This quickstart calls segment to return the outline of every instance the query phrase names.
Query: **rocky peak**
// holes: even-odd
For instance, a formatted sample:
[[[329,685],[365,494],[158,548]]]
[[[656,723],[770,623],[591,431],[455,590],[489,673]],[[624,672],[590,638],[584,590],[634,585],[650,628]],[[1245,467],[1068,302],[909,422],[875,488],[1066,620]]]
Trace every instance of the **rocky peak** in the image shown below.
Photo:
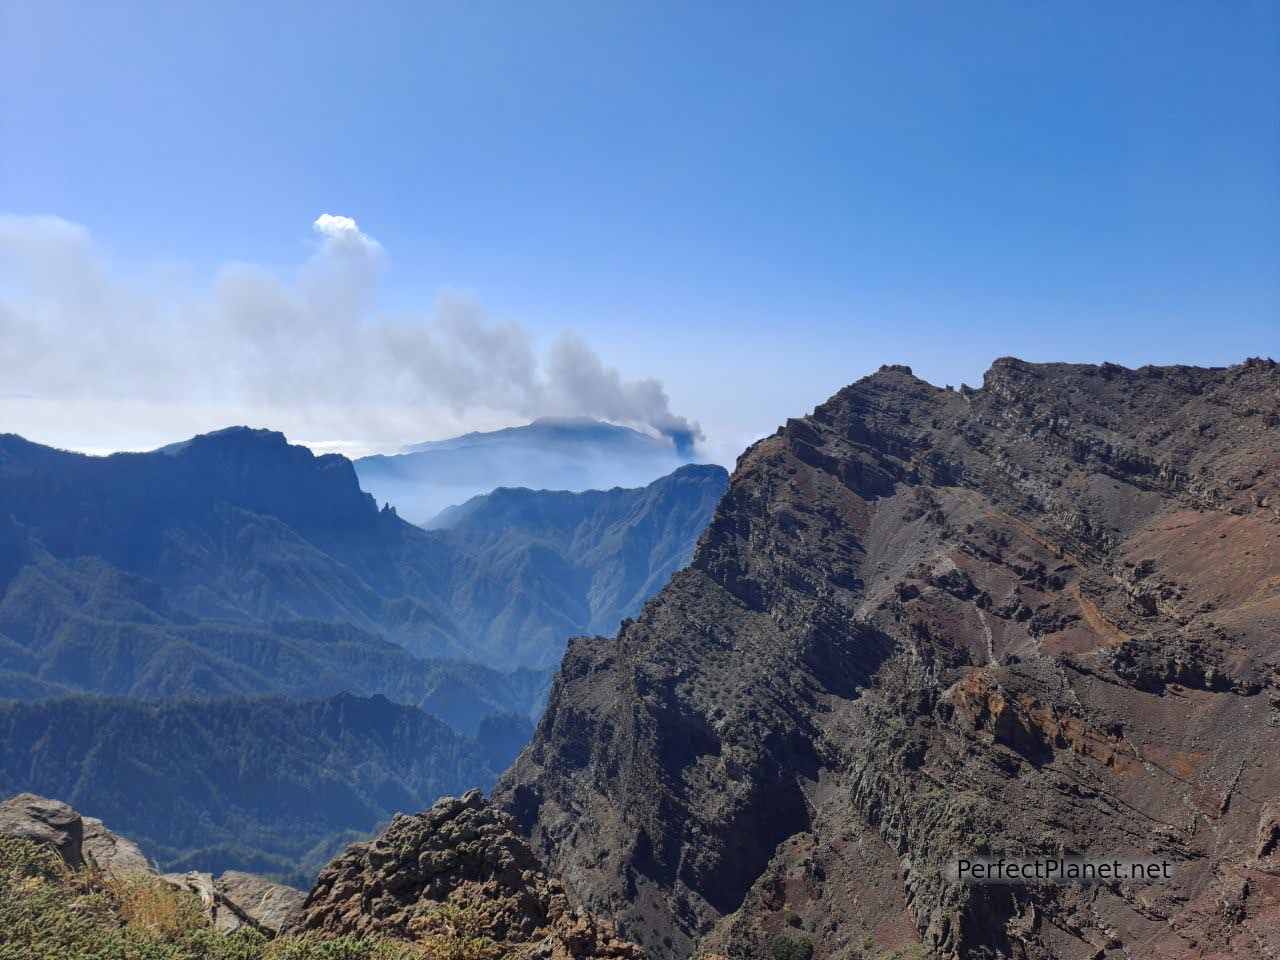
[[[332,935],[376,933],[411,940],[452,908],[480,913],[488,936],[527,957],[578,960],[593,958],[643,958],[636,946],[618,939],[612,927],[571,906],[559,882],[547,878],[527,843],[518,836],[513,818],[488,804],[477,789],[459,798],[443,798],[425,813],[396,816],[383,834],[371,842],[352,845],[320,873],[296,929]]]

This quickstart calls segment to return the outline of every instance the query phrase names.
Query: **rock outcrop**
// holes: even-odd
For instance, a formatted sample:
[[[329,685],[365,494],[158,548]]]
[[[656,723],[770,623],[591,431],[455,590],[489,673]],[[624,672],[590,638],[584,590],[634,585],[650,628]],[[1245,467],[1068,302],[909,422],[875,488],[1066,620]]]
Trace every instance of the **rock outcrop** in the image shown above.
[[[120,877],[145,875],[153,871],[141,849],[133,841],[115,834],[98,818],[82,817],[82,842],[81,846],[84,862],[110,877]]]
[[[383,834],[372,842],[354,844],[321,872],[295,930],[326,935],[377,934],[410,940],[452,910],[466,910],[487,936],[522,956],[563,960],[591,960],[598,957],[638,960],[644,956],[636,946],[619,939],[611,926],[570,905],[559,882],[546,878],[527,843],[515,833],[512,818],[489,805],[478,790],[459,798],[444,798],[423,814],[396,816]]]
[[[1275,801],[1280,789],[1280,370],[1267,360],[1220,369],[1047,365],[1000,359],[979,388],[934,388],[900,367],[885,367],[747,450],[692,563],[614,637],[572,642],[535,738],[494,792],[574,901],[605,917],[661,960],[698,956],[853,958],[908,954],[944,958],[1232,958],[1270,960],[1280,955],[1280,855]],[[1145,884],[981,886],[952,880],[947,864],[967,854],[1162,859],[1174,863],[1172,880]]]
[[[189,871],[181,873],[168,873],[161,875],[160,879],[169,884],[198,898],[204,912],[211,922],[214,928],[224,933],[229,933],[238,929],[245,925],[245,919],[243,915],[228,904],[217,889],[214,877],[211,873],[198,871]]]
[[[136,843],[114,833],[96,818],[82,816],[66,803],[27,793],[0,802],[0,836],[11,836],[52,847],[69,867],[93,869],[105,878],[117,880],[158,875]],[[307,894],[252,874],[228,870],[216,879],[210,873],[195,872],[163,874],[158,878],[197,896],[216,928],[228,932],[248,925],[272,937],[297,921]]]
[[[82,853],[84,830],[81,817],[67,804],[25,792],[0,803],[0,835],[13,837],[48,846],[55,850],[68,865],[76,869],[85,865]]]
[[[189,871],[184,873],[162,874],[161,879],[199,898],[204,910],[215,928],[223,932],[230,932],[248,926],[268,936],[274,937],[293,925],[300,919],[307,894],[302,891],[273,882],[259,876],[239,871],[227,871],[215,878],[210,872]]]
[[[229,870],[223,872],[214,883],[215,891],[228,906],[248,922],[269,935],[274,936],[295,924],[301,917],[307,894],[302,891],[267,880],[257,875],[241,871]]]
[[[0,836],[12,836],[54,848],[65,863],[74,868],[88,867],[109,878],[122,878],[154,873],[138,846],[130,840],[117,835],[96,818],[82,817],[69,804],[25,792],[0,803]]]

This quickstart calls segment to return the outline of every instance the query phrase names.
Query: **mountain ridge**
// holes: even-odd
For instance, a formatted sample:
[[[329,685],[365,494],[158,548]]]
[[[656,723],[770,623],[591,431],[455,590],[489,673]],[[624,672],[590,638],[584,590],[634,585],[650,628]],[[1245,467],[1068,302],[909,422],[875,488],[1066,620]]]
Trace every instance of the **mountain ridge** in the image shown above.
[[[583,632],[613,630],[691,558],[696,538],[709,519],[728,482],[728,472],[716,465],[687,465],[643,487],[577,492],[500,488],[447,512],[437,533],[456,550],[462,575],[457,579],[451,602],[460,626],[492,651],[507,650],[532,667],[556,668],[568,637]]]
[[[0,589],[61,594],[75,610],[109,595],[129,598],[119,610],[126,619],[156,626],[168,621],[181,628],[190,619],[248,625],[306,620],[341,622],[372,635],[385,637],[418,656],[547,669],[557,663],[568,636],[594,625],[584,600],[576,600],[570,617],[543,602],[539,591],[558,596],[554,569],[542,570],[527,549],[522,559],[527,572],[507,571],[539,581],[508,592],[528,597],[532,608],[519,618],[538,635],[536,661],[524,662],[502,650],[503,639],[484,626],[495,612],[467,605],[465,598],[478,596],[466,578],[494,578],[462,536],[415,528],[361,490],[352,462],[336,454],[317,456],[276,432],[239,427],[201,436],[148,453],[96,457],[53,450],[13,436],[0,438],[0,491],[6,508],[0,515]],[[625,616],[677,566],[684,561],[713,504],[693,492],[686,503],[666,502],[681,529],[682,543],[664,545],[627,596],[602,606],[604,621]],[[0,595],[0,622],[6,602],[12,614],[0,634],[36,636],[42,615],[30,609],[14,612],[15,598]],[[651,484],[653,490],[684,489],[692,475],[722,489],[728,475],[715,466]],[[645,495],[620,489],[586,497],[580,504],[623,503]],[[552,564],[579,578],[581,563],[561,557]]]
[[[1221,369],[1032,364],[1002,357],[977,388],[939,389],[889,365],[747,449],[690,563],[614,637],[572,641],[536,736],[494,791],[571,893],[661,959],[712,953],[753,960],[796,949],[824,958],[923,949],[940,957],[1184,956],[1198,942],[1262,960],[1278,950],[1274,850],[1264,798],[1280,791],[1273,751],[1280,627],[1280,373],[1263,359]],[[946,861],[955,855],[1062,853],[1170,858],[1179,864],[1170,885],[1135,888],[977,886],[947,879]]]
[[[646,446],[665,449],[670,443],[635,429],[588,416],[543,416],[534,419],[528,423],[489,431],[473,431],[453,437],[407,445],[399,454],[407,454],[474,444],[499,443],[510,437],[559,434],[585,442],[595,438],[608,437],[622,443],[646,442]]]

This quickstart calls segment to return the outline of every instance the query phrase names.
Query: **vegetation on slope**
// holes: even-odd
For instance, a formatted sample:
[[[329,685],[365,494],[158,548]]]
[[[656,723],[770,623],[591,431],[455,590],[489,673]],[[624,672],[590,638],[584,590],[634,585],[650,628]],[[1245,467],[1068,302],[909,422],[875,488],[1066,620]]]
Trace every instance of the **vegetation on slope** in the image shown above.
[[[301,620],[260,623],[197,621],[172,611],[155,585],[90,557],[59,563],[47,559],[26,565],[0,597],[0,697],[29,700],[81,692],[156,698],[188,695],[218,697],[240,694],[282,693],[297,698],[321,698],[344,692],[366,695],[382,694],[395,701],[420,706],[459,731],[474,732],[485,715],[510,710],[528,714],[539,710],[551,671],[503,671],[464,661],[421,659],[392,643],[351,624]]]
[[[457,558],[451,570],[450,608],[456,623],[487,662],[513,662],[536,668],[558,667],[568,638],[583,634],[613,635],[624,618],[638,614],[645,601],[658,592],[675,571],[685,566],[727,485],[728,472],[716,465],[686,465],[642,488],[572,492],[500,488],[441,514],[435,533]]]

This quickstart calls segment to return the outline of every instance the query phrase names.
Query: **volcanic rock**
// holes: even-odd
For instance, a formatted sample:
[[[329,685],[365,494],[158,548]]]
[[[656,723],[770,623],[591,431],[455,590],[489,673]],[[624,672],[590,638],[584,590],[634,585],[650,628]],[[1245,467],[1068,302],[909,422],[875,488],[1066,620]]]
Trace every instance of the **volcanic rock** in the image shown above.
[[[112,877],[143,876],[155,872],[136,843],[111,831],[98,818],[82,817],[83,828],[82,853],[85,862],[107,876]]]
[[[184,873],[170,873],[162,875],[160,879],[198,898],[204,911],[216,929],[225,933],[233,932],[245,925],[245,916],[234,909],[219,892],[212,873],[196,871],[189,871]]]
[[[1280,764],[1280,370],[1262,359],[1223,369],[1036,364],[999,359],[978,388],[937,389],[900,367],[883,368],[746,451],[691,564],[614,637],[573,640],[534,740],[494,791],[574,902],[604,916],[661,960],[713,953],[741,960],[810,954],[817,960],[905,953],[941,958],[1231,957],[1264,960],[1280,956],[1280,872],[1274,868]],[[1173,879],[1147,883],[980,886],[954,880],[948,865],[968,855],[1158,859],[1173,863]]]
[[[581,960],[612,958],[638,960],[644,956],[636,946],[619,939],[611,926],[571,907],[560,883],[547,878],[526,842],[515,833],[512,818],[489,805],[478,790],[461,797],[441,799],[426,813],[396,816],[383,834],[371,842],[353,844],[322,871],[294,930],[332,935],[383,935],[412,941],[435,914],[448,907],[482,912],[489,936],[526,957]]]
[[[96,818],[83,817],[66,803],[27,793],[0,802],[0,835],[17,837],[52,847],[70,867],[77,868],[87,866],[110,878],[119,878],[155,873],[135,843],[114,833]]]

